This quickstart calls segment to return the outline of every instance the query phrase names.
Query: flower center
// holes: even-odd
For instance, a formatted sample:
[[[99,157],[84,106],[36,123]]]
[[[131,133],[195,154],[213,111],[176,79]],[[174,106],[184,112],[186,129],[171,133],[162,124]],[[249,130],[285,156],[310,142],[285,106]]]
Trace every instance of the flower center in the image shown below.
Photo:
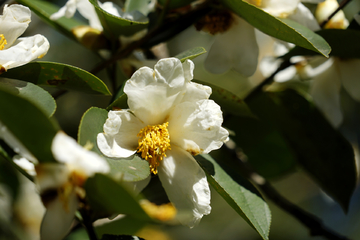
[[[7,42],[4,35],[2,34],[0,34],[0,50],[3,50],[5,46],[7,43]]]
[[[196,22],[195,26],[198,31],[202,30],[211,34],[214,35],[217,33],[222,33],[227,31],[232,25],[234,21],[234,19],[230,12],[226,10],[221,10],[219,11],[215,11],[207,15],[202,18],[197,22]]]
[[[160,125],[155,125],[151,126],[149,125],[140,130],[140,132],[136,135],[139,137],[138,144],[137,152],[141,153],[141,157],[148,161],[150,166],[151,173],[157,174],[157,168],[159,165],[161,160],[166,156],[165,152],[169,149],[170,151],[170,140],[169,133],[167,128],[168,126],[168,122]]]

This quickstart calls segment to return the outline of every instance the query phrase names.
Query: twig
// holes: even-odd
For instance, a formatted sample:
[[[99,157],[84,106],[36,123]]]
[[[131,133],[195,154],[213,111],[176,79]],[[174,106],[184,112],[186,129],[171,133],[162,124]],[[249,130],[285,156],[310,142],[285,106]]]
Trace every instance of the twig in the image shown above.
[[[321,28],[324,28],[325,26],[331,19],[333,17],[348,4],[351,0],[343,0],[339,5],[339,6],[327,19],[323,21],[320,25]]]
[[[254,171],[251,166],[247,162],[243,160],[236,148],[232,148],[226,145],[224,146],[229,152],[234,160],[239,164],[242,170],[242,174],[250,180],[263,192],[265,196],[286,212],[294,217],[305,226],[309,229],[311,236],[322,236],[328,239],[333,240],[349,240],[348,238],[340,235],[324,226],[321,220],[317,217],[312,214],[305,211],[289,201],[285,198],[265,179]]]
[[[85,210],[87,209],[81,209],[78,211],[80,211],[82,219],[81,223],[82,223],[86,230],[88,234],[90,240],[98,240],[98,239],[93,226],[92,223],[92,222],[88,213],[89,212]]]

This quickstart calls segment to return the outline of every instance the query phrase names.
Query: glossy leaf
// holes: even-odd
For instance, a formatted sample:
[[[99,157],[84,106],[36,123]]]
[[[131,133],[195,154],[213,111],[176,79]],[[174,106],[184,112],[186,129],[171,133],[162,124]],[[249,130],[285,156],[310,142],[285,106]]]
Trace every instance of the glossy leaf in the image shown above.
[[[148,24],[148,20],[140,21],[132,21],[124,18],[118,17],[107,12],[100,7],[97,0],[89,0],[94,6],[97,13],[104,29],[105,34],[114,39],[117,39],[120,35],[123,36],[130,36],[141,30],[145,29],[146,28]]]
[[[224,159],[225,157],[215,160],[208,155],[197,155],[196,159],[205,172],[207,176],[209,183],[245,221],[257,231],[263,239],[268,239],[269,231],[270,230],[271,216],[270,209],[258,191],[246,180],[240,176],[237,168],[234,163]]]
[[[284,19],[275,17],[258,8],[253,5],[248,3],[241,0],[221,0],[225,5],[234,12],[256,28],[265,33],[269,35],[284,41],[289,42],[313,51],[317,52],[326,57],[328,57],[331,50],[331,48],[327,42],[323,38],[304,26],[298,23],[288,19]]]
[[[269,93],[267,94],[283,113],[278,118],[278,126],[281,130],[296,153],[300,164],[320,186],[323,190],[341,205],[345,211],[347,211],[352,194],[356,186],[357,176],[354,154],[351,144],[336,130],[330,124],[313,104],[296,92],[292,90],[286,90],[288,91]]]
[[[89,200],[91,207],[95,210],[103,212],[110,214],[115,214],[119,213],[126,214],[133,217],[145,220],[150,220],[150,218],[145,212],[139,204],[135,197],[125,188],[114,180],[106,175],[97,174],[93,177],[89,178],[86,182],[84,187],[86,191],[88,200]]]
[[[132,235],[134,234],[147,224],[146,223],[146,222],[140,219],[135,218],[133,217],[127,216],[118,220],[115,220],[109,223],[96,227],[96,232],[99,238],[103,235],[106,234],[110,234],[119,235],[121,234]]]
[[[359,45],[360,37],[360,31],[347,29],[346,30],[340,29],[325,29],[316,32],[321,36],[329,43],[332,49],[330,56],[334,56],[344,58],[360,58],[360,43]],[[301,55],[308,56],[317,55],[317,53],[308,50],[297,46],[287,53],[281,58],[288,59],[293,56],[297,56]]]
[[[192,49],[190,49],[179,54],[174,57],[177,58],[181,60],[181,62],[183,62],[187,59],[194,59],[194,58],[203,54],[207,52],[206,51],[203,47],[196,47]]]
[[[22,66],[8,70],[7,72],[2,74],[1,77],[11,78],[25,81],[34,83],[34,84],[42,86],[55,87],[66,90],[73,90],[82,92],[87,93],[96,94],[111,95],[107,87],[100,79],[88,72],[79,68],[69,65],[51,62],[33,62]]]
[[[44,112],[49,118],[55,113],[56,107],[56,103],[52,96],[46,91],[40,87],[28,82],[11,79],[4,78],[0,78],[0,88],[4,88],[8,91],[18,95],[21,97],[26,99],[44,111]]]
[[[253,113],[252,113],[245,102],[234,94],[220,87],[213,85],[209,83],[195,79],[192,81],[205,85],[210,86],[212,89],[212,94],[210,95],[210,99],[214,100],[215,102],[221,106],[222,111],[233,115],[240,116],[254,117]]]
[[[18,141],[40,162],[50,162],[55,161],[51,151],[51,145],[53,138],[59,129],[58,125],[51,119],[40,109],[32,103],[18,95],[9,92],[1,88],[0,89],[0,121],[13,136],[15,136]]]
[[[97,108],[93,107],[88,110],[83,116],[80,123],[78,137],[78,141],[80,145],[90,144],[94,147],[91,150],[101,155],[106,159],[110,166],[111,170],[111,175],[116,179],[124,181],[138,181],[142,180],[146,178],[150,175],[149,164],[136,155],[132,157],[124,159],[116,158],[111,158],[105,157],[97,147],[97,141],[96,141],[98,133],[103,132],[103,126],[108,116],[108,112],[104,109]]]
[[[51,15],[59,10],[59,7],[48,1],[40,0],[18,0],[17,2],[22,4],[28,7],[45,22],[54,28],[68,37],[77,40],[71,32],[72,28],[82,25],[87,25],[82,22],[76,20],[72,18],[66,18],[64,17],[59,19],[55,21],[50,20]]]

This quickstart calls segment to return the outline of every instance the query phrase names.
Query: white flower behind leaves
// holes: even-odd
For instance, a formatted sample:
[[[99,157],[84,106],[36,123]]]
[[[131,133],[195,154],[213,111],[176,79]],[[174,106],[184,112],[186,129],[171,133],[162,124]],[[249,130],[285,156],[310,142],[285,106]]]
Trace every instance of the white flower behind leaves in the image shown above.
[[[162,59],[155,65],[154,70],[147,67],[143,67],[137,70],[125,84],[124,91],[128,97],[129,109],[114,111],[110,111],[104,127],[104,133],[99,134],[97,140],[99,149],[108,157],[125,158],[137,152],[149,162],[152,173],[157,174],[170,200],[178,210],[178,218],[181,223],[192,227],[200,221],[202,216],[210,213],[210,189],[204,172],[192,156],[202,153],[208,153],[213,150],[220,148],[227,139],[229,134],[221,125],[223,120],[220,108],[214,101],[208,99],[211,93],[210,87],[192,82],[194,65],[192,61],[187,60],[183,63],[175,58]]]
[[[48,40],[43,36],[39,34],[28,37],[19,38],[26,30],[31,20],[31,13],[30,9],[24,6],[15,4],[9,6],[5,4],[3,11],[3,15],[0,16],[0,72],[4,72],[8,69],[23,65],[37,58],[43,57],[47,52],[50,46]]]
[[[63,164],[51,163],[43,163],[35,166],[37,174],[36,181],[39,187],[42,198],[47,210],[42,223],[41,230],[41,239],[63,239],[69,230],[79,203],[79,198],[84,198],[84,191],[82,187],[87,178],[92,176],[96,173],[108,173],[110,169],[106,161],[95,153],[87,150],[82,147],[73,139],[62,132],[58,132],[54,138],[52,145],[52,151],[55,159]]]

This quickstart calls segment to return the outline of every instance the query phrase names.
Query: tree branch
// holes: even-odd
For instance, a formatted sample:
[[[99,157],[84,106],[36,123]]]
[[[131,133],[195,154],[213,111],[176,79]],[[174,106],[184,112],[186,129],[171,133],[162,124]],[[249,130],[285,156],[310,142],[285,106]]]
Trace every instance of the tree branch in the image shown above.
[[[306,227],[309,229],[311,236],[322,236],[328,239],[333,240],[350,240],[346,237],[342,236],[328,228],[324,226],[322,222],[319,218],[312,214],[305,211],[299,207],[289,201],[285,198],[265,179],[254,171],[248,162],[244,161],[241,156],[241,152],[225,144],[225,148],[229,151],[234,161],[240,164],[242,170],[243,170],[242,174],[255,184],[262,192],[265,196],[273,202],[279,207],[295,218]]]

